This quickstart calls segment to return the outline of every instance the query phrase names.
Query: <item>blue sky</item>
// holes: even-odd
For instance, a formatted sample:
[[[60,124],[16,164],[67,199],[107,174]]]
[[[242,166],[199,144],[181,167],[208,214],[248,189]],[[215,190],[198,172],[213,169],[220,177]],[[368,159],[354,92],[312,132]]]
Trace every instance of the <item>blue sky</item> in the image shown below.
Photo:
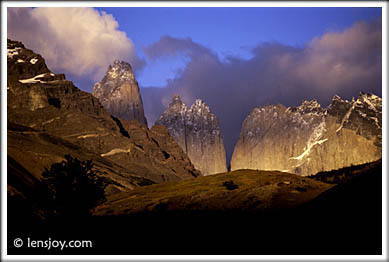
[[[190,37],[193,41],[211,49],[218,54],[221,59],[227,55],[232,55],[247,58],[251,57],[251,49],[261,42],[279,42],[283,44],[301,47],[313,39],[329,31],[341,31],[349,27],[357,21],[372,19],[381,15],[381,8],[336,8],[332,7],[324,8],[288,8],[284,7],[272,8],[145,8],[121,8],[97,8],[97,10],[106,12],[113,15],[119,24],[119,29],[127,33],[128,37],[133,41],[140,57],[144,57],[143,48],[159,40],[161,36],[167,35],[178,38],[185,38]],[[147,66],[138,75],[138,80],[141,86],[165,86],[167,78],[173,78],[179,69],[185,66],[187,60],[183,57],[176,57],[154,62],[148,61]]]

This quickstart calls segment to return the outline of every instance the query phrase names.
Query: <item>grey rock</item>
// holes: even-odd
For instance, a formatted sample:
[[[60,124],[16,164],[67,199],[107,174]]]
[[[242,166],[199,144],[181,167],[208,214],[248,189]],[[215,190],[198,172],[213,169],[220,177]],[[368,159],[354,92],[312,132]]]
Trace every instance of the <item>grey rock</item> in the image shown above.
[[[199,99],[188,109],[177,94],[175,95],[166,110],[156,122],[155,125],[163,125],[169,128],[169,132],[188,156],[195,168],[201,171],[203,175],[208,175],[220,173],[227,171],[226,164],[226,157],[225,150],[220,127],[217,117],[211,112],[209,106]]]
[[[147,121],[144,114],[143,104],[138,85],[131,68],[130,64],[123,61],[115,60],[113,64],[109,66],[106,74],[102,80],[94,85],[92,94],[97,98],[107,111],[116,117],[122,118],[126,120],[137,120],[140,124],[147,125]]]
[[[343,100],[339,96],[335,96],[328,108],[322,108],[316,100],[305,101],[298,107],[286,107],[282,105],[269,105],[253,110],[243,123],[241,133],[233,154],[231,162],[231,170],[244,169],[279,170],[307,176],[315,173],[373,161],[381,158],[382,108],[382,99],[372,94],[361,93],[357,99],[352,101]]]

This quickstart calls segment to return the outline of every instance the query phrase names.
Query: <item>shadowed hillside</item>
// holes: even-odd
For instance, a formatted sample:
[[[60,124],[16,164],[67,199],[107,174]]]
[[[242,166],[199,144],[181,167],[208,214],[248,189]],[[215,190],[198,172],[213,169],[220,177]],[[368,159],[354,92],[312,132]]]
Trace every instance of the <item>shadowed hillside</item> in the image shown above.
[[[297,175],[273,171],[238,170],[233,172],[204,177],[186,181],[164,183],[160,185],[153,185],[135,189],[130,192],[116,194],[111,200],[99,206],[96,210],[95,214],[100,215],[124,215],[148,212],[154,213],[184,211],[220,211],[224,212],[228,211],[251,212],[257,213],[274,211],[285,208],[292,208],[297,206],[314,198],[321,193],[333,186],[331,185],[305,178]]]
[[[352,165],[352,166],[330,171],[323,171],[308,177],[322,182],[333,184],[343,184],[348,182],[352,180],[356,177],[362,175],[368,174],[376,172],[382,168],[382,159],[373,162],[360,165]]]
[[[327,184],[304,177],[275,171],[265,171],[243,170],[184,181],[156,184],[135,189],[128,193],[120,193],[113,195],[110,199],[95,210],[95,216],[87,221],[76,219],[70,222],[46,224],[41,227],[29,227],[29,235],[43,237],[52,237],[92,239],[95,244],[93,249],[73,250],[64,250],[69,253],[108,254],[339,254],[381,254],[381,165],[368,169],[362,167],[360,175],[340,185]],[[18,252],[43,252],[38,250],[19,249]],[[17,224],[18,219],[12,222]]]

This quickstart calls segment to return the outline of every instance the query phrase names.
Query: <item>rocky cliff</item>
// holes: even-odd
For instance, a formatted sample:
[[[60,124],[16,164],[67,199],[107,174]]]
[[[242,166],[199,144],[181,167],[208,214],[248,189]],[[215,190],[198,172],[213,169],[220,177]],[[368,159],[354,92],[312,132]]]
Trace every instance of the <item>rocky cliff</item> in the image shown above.
[[[138,85],[131,68],[130,64],[115,59],[113,65],[109,65],[107,72],[101,81],[95,84],[92,93],[100,102],[106,110],[116,117],[122,118],[126,120],[137,120],[140,124],[148,125],[144,113],[143,104]]]
[[[243,169],[280,170],[306,176],[320,172],[373,161],[381,158],[382,99],[372,94],[366,94],[361,92],[357,100],[347,101],[335,95],[328,108],[322,108],[316,100],[305,101],[298,107],[286,107],[282,105],[269,105],[253,110],[243,123],[240,136],[234,150],[231,162],[231,170]]]
[[[13,167],[20,167],[18,172],[8,173],[8,181],[25,181],[15,178],[16,173],[19,178],[22,170],[26,170],[24,176],[33,176],[38,180],[45,168],[49,168],[51,164],[62,161],[66,153],[83,160],[93,160],[95,169],[110,181],[109,191],[126,191],[138,186],[167,181],[172,181],[192,178],[200,175],[183,151],[169,134],[167,128],[161,127],[155,127],[150,130],[136,121],[128,121],[110,115],[94,96],[75,87],[71,81],[66,80],[64,74],[54,74],[47,67],[43,58],[39,55],[25,48],[22,43],[8,40],[7,45],[7,118],[8,122],[7,147],[8,158],[12,159]]]
[[[211,113],[209,106],[199,99],[188,109],[176,94],[166,110],[156,122],[155,125],[163,125],[168,127],[170,133],[188,156],[196,168],[201,171],[203,175],[210,175],[227,171],[226,164],[226,156],[220,126],[217,117]]]

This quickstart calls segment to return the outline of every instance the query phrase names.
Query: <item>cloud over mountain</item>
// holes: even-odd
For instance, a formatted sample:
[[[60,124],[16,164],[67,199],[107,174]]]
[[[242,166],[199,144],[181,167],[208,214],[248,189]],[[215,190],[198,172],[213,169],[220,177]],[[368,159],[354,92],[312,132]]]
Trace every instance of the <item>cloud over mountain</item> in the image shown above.
[[[92,8],[7,8],[8,16],[7,22],[8,24],[8,37],[14,40],[25,42],[27,47],[43,55],[46,59],[48,65],[55,71],[69,73],[77,77],[88,75],[95,80],[102,76],[107,69],[108,65],[115,59],[119,59],[131,62],[135,70],[143,68],[145,62],[135,54],[134,45],[130,38],[124,32],[119,30],[119,25],[113,16],[104,12],[100,12]]]
[[[171,100],[173,94],[179,94],[185,104],[192,104],[196,98],[202,98],[219,118],[228,155],[232,153],[233,147],[238,138],[242,122],[254,107],[270,103],[281,103],[285,105],[297,105],[304,99],[316,98],[322,105],[326,106],[334,94],[350,99],[361,91],[370,92],[382,96],[382,77],[382,37],[381,18],[367,22],[361,21],[342,31],[328,32],[313,39],[303,47],[288,46],[281,43],[261,43],[251,50],[253,56],[249,59],[233,56],[220,58],[216,52],[188,38],[161,37],[159,41],[148,46],[143,50],[150,62],[171,57],[184,57],[187,64],[173,79],[169,79],[165,88],[141,88],[146,116],[151,125],[161,115]],[[89,8],[8,8],[8,37],[14,40],[21,41],[29,48],[44,56],[50,68],[55,72],[64,72],[84,90],[91,91],[95,81],[100,80],[114,59],[128,61],[136,73],[144,67],[146,62],[137,56],[133,42],[119,27],[118,23],[112,15]],[[240,37],[232,34],[231,37]]]
[[[359,91],[372,92],[378,95],[382,94],[381,77],[382,72],[381,63],[382,56],[381,35],[381,18],[370,22],[358,22],[342,32],[328,32],[320,37],[316,37],[303,48],[299,48],[288,46],[278,43],[264,43],[260,44],[252,50],[253,57],[247,60],[236,57],[228,57],[222,60],[211,50],[193,41],[189,38],[179,39],[168,36],[163,37],[157,42],[145,48],[145,52],[151,60],[162,59],[167,56],[182,55],[186,56],[189,61],[184,69],[173,79],[169,80],[166,88],[143,88],[142,93],[145,106],[145,112],[151,124],[161,114],[175,93],[180,95],[185,103],[191,104],[195,98],[201,98],[210,105],[211,109],[219,117],[228,155],[232,153],[233,146],[239,135],[242,122],[252,108],[270,103],[281,103],[287,105],[296,105],[304,99],[317,98],[325,107],[335,93],[347,98],[358,95]]]

